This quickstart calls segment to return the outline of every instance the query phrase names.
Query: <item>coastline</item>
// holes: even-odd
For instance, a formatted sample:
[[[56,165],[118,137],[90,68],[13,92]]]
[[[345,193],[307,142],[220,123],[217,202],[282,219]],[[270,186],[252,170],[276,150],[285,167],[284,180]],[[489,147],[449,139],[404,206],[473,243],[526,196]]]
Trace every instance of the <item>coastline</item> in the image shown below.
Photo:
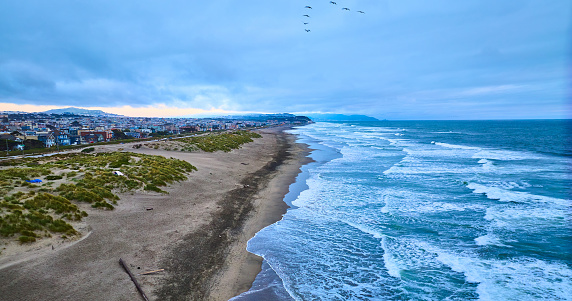
[[[290,185],[294,183],[303,166],[314,161],[309,156],[311,149],[305,144],[296,142],[297,137],[291,134],[287,134],[281,131],[285,156],[275,170],[266,175],[262,186],[254,196],[253,201],[254,207],[253,211],[245,222],[239,238],[230,247],[225,266],[212,284],[212,290],[208,300],[228,300],[249,290],[252,286],[255,279],[262,270],[263,258],[247,251],[247,243],[252,238],[262,229],[281,220],[290,206],[284,202],[284,198],[290,191]]]
[[[295,136],[283,132],[285,128],[260,129],[263,137],[229,153],[186,153],[147,149],[133,149],[120,145],[128,151],[139,152],[183,159],[198,167],[198,171],[189,175],[188,180],[167,187],[168,195],[140,192],[122,195],[116,210],[109,212],[93,210],[85,221],[90,227],[89,235],[75,241],[60,241],[53,249],[43,246],[25,254],[19,254],[18,261],[0,256],[0,276],[3,280],[3,297],[12,300],[50,299],[57,300],[136,300],[140,298],[132,282],[118,264],[119,257],[124,259],[136,276],[143,289],[151,300],[227,300],[249,289],[260,270],[262,259],[246,251],[246,243],[259,230],[281,219],[288,206],[282,200],[307,158],[309,151],[306,146],[295,142]],[[165,272],[142,276],[141,272],[165,268]],[[99,151],[117,151],[119,146],[102,146]],[[202,253],[208,256],[198,258]],[[144,208],[154,208],[151,212]]]

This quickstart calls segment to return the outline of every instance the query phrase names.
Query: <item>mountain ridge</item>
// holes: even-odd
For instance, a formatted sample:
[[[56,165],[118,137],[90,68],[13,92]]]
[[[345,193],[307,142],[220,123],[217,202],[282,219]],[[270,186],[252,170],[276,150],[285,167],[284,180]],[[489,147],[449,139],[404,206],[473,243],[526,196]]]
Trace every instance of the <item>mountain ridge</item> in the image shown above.
[[[51,114],[75,114],[79,115],[100,116],[113,116],[120,117],[124,115],[122,115],[114,114],[105,112],[101,110],[94,110],[84,109],[73,107],[69,107],[67,108],[57,109],[53,109],[42,112],[42,113]]]

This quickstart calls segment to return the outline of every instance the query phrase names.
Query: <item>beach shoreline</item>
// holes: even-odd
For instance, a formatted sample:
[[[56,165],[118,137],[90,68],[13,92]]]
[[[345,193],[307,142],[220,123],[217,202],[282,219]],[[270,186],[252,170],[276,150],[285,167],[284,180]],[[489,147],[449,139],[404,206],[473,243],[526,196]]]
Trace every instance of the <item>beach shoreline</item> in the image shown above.
[[[145,192],[121,194],[119,204],[113,212],[91,210],[85,221],[90,227],[89,235],[76,242],[60,242],[53,248],[42,248],[19,256],[17,262],[11,262],[14,258],[0,256],[0,276],[3,280],[3,297],[12,300],[50,299],[55,300],[139,300],[138,292],[128,276],[118,264],[119,257],[124,259],[151,300],[227,300],[249,289],[260,270],[262,258],[246,251],[246,244],[259,230],[281,219],[288,207],[283,201],[284,196],[300,171],[300,167],[308,161],[309,148],[296,142],[296,136],[284,132],[286,128],[272,128],[259,130],[263,137],[229,153],[188,153],[149,149],[132,149],[127,145],[100,146],[97,151],[117,151],[120,147],[128,151],[182,159],[198,167],[198,171],[191,173],[186,181],[167,187],[168,195]],[[158,268],[165,271],[148,275],[141,274]]]
[[[227,264],[224,269],[214,280],[212,284],[212,291],[209,299],[216,300],[228,300],[249,290],[261,270],[263,258],[246,250],[248,241],[264,228],[281,220],[289,207],[284,201],[284,197],[289,193],[291,184],[295,183],[297,177],[301,172],[301,167],[311,162],[309,145],[296,142],[296,136],[288,133],[282,137],[285,145],[280,147],[287,153],[275,170],[266,176],[266,183],[260,183],[264,186],[254,195],[254,209],[249,218],[245,221],[240,238],[231,245],[229,255],[226,260]],[[227,286],[230,290],[219,290]]]

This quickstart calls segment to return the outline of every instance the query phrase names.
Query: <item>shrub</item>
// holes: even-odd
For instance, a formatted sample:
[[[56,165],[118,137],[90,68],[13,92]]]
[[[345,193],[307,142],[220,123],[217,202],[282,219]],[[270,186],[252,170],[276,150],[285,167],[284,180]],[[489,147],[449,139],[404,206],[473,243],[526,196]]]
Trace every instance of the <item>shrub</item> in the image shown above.
[[[35,237],[25,236],[20,236],[19,239],[20,243],[24,244],[25,243],[29,243],[37,241]]]
[[[37,237],[37,236],[34,232],[27,230],[22,230],[21,233],[22,235],[30,237]]]
[[[75,234],[77,233],[73,228],[71,225],[60,219],[58,219],[53,221],[53,223],[48,226],[48,229],[53,232],[66,233]]]
[[[60,175],[50,175],[46,177],[46,180],[58,180],[64,178]]]
[[[89,153],[95,151],[95,148],[93,147],[89,147],[84,149],[80,152],[85,153]]]
[[[167,193],[167,192],[162,190],[156,186],[151,184],[147,184],[144,188],[144,190],[157,192],[162,193]]]
[[[102,202],[97,202],[92,205],[93,208],[99,208],[111,210],[114,210],[114,206],[104,201]]]

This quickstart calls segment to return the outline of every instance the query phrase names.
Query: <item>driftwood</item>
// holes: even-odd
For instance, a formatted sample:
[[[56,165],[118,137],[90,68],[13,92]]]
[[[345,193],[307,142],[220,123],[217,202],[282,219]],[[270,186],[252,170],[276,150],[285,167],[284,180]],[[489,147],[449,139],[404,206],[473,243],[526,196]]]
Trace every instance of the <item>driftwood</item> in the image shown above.
[[[147,275],[156,273],[164,271],[164,269],[157,269],[159,270],[150,271],[142,273],[139,274],[141,275]]]
[[[119,262],[125,271],[127,272],[131,279],[134,283],[137,289],[145,301],[149,301],[149,300],[143,291],[136,279],[127,266],[124,261],[123,261],[120,257]]]

